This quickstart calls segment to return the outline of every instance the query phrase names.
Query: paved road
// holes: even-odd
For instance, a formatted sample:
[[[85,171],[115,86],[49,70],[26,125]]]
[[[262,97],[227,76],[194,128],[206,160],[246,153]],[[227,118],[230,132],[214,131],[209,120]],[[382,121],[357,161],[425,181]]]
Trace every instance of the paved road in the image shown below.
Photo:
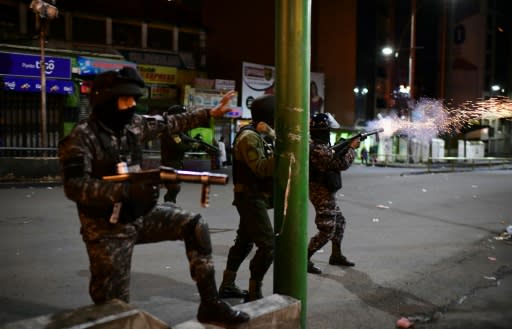
[[[342,269],[328,265],[329,246],[314,256],[314,260],[325,272],[321,275],[308,275],[308,328],[380,329],[393,328],[400,317],[405,316],[415,320],[415,328],[512,328],[512,244],[495,238],[512,222],[512,170],[502,170],[455,173],[417,174],[419,169],[364,167],[355,164],[344,176],[344,188],[338,195],[348,221],[343,247],[347,256],[356,262],[356,268]],[[87,257],[79,235],[78,218],[73,204],[65,198],[61,186],[50,187],[0,189],[0,252],[2,264],[0,271],[0,325],[13,321],[91,304],[87,292],[88,272]],[[193,318],[197,309],[199,296],[189,275],[183,242],[166,242],[136,247],[133,262],[132,303],[171,325]],[[232,242],[237,222],[236,210],[231,206],[231,186],[212,186],[211,207],[203,209],[199,207],[199,185],[186,185],[178,200],[184,207],[202,213],[210,224],[218,282],[225,264],[227,252]],[[246,285],[249,275],[246,261],[239,274],[239,284]],[[272,294],[272,268],[264,283],[264,294]],[[311,219],[309,226],[310,236],[316,231]],[[311,208],[308,216],[313,219]]]

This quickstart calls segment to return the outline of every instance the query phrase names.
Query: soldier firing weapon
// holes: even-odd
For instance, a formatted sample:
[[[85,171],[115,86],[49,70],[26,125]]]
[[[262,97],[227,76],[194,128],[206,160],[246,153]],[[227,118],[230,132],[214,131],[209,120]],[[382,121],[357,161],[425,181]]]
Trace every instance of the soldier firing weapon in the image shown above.
[[[373,135],[377,135],[377,139],[378,137],[378,133],[383,132],[384,132],[384,128],[380,128],[378,129],[373,130],[366,132],[361,132],[349,138],[350,139],[343,140],[332,146],[331,149],[336,153],[340,154],[344,154],[348,149],[352,141],[360,137],[360,141],[364,141],[367,137]]]

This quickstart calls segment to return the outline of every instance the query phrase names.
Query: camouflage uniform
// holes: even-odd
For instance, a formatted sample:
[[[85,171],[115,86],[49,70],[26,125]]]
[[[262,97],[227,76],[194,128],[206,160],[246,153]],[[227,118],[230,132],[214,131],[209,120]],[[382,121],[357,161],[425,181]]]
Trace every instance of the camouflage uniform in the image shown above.
[[[206,276],[213,272],[209,236],[198,238],[205,241],[199,241],[194,235],[195,226],[199,223],[206,226],[200,215],[183,210],[170,203],[155,206],[147,205],[142,209],[134,209],[132,204],[123,201],[124,183],[115,183],[103,181],[102,176],[116,174],[116,164],[123,159],[129,166],[140,165],[142,158],[140,142],[157,137],[165,129],[174,132],[189,129],[209,122],[208,110],[200,110],[195,112],[166,117],[164,121],[152,120],[148,117],[135,115],[132,124],[129,128],[125,128],[121,136],[117,136],[108,128],[92,117],[80,123],[59,145],[59,154],[66,197],[76,202],[81,223],[81,233],[87,248],[91,266],[90,295],[95,303],[101,303],[113,298],[129,301],[129,291],[130,269],[133,245],[168,240],[185,240],[192,278],[196,281],[201,281],[201,276]],[[109,220],[115,202],[123,202],[119,223],[111,224]]]
[[[344,232],[345,224],[345,218],[336,202],[336,191],[329,190],[327,186],[326,171],[333,171],[337,172],[348,169],[351,165],[355,157],[355,152],[353,148],[349,148],[347,152],[342,156],[336,155],[327,143],[313,140],[310,144],[310,169],[311,171],[309,183],[309,197],[315,209],[315,223],[318,229],[318,233],[311,238],[308,247],[308,260],[317,251],[323,247],[330,239],[333,244],[333,253],[341,253],[340,247]]]
[[[193,145],[183,139],[181,134],[168,134],[166,133],[162,135],[161,142],[161,161],[162,165],[178,169],[183,169],[185,153],[193,148]],[[181,184],[178,182],[169,182],[164,184],[167,190],[163,200],[176,203],[176,199],[181,189]]]

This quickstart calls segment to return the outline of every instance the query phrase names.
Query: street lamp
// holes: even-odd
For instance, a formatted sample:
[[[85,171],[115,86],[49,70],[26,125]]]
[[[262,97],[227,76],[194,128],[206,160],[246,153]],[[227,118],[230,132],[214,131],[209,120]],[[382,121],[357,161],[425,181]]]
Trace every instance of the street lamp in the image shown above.
[[[47,143],[46,100],[46,76],[45,53],[45,47],[46,31],[50,20],[55,19],[58,15],[58,10],[55,4],[56,0],[51,0],[51,4],[41,0],[33,0],[30,5],[30,7],[36,15],[36,22],[38,23],[40,36],[40,40],[41,58],[39,63],[41,79],[41,146],[46,149]]]

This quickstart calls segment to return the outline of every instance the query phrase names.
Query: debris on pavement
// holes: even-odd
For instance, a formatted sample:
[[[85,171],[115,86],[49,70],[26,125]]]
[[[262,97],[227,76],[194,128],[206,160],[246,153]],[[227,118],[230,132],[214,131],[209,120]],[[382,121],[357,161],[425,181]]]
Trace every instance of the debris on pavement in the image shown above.
[[[414,326],[414,323],[409,320],[409,319],[405,317],[401,317],[396,323],[397,328],[410,328]]]

